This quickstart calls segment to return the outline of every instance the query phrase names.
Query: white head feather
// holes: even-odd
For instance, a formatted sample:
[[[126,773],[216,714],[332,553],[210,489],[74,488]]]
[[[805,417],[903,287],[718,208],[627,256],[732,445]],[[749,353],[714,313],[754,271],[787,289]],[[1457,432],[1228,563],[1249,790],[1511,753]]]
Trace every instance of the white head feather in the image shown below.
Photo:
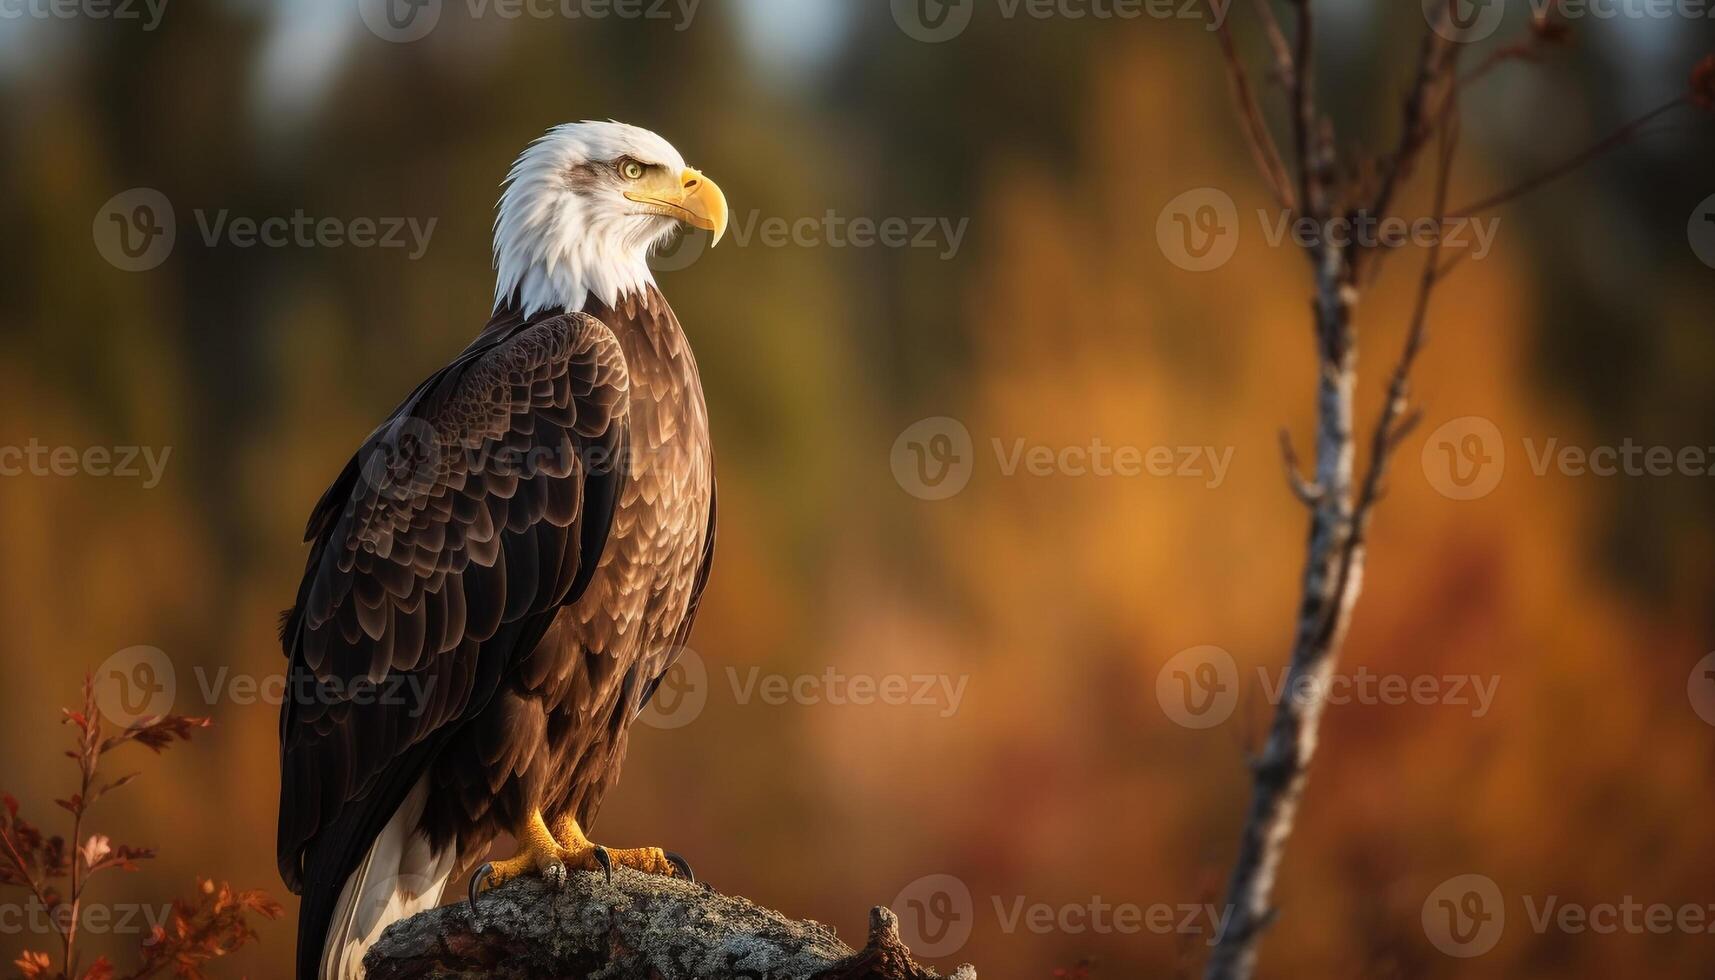
[[[655,282],[646,261],[652,249],[666,242],[680,224],[672,218],[644,211],[625,196],[615,163],[627,159],[662,168],[677,176],[687,168],[678,150],[653,132],[620,123],[587,121],[555,127],[528,147],[513,166],[500,199],[494,233],[494,258],[497,275],[495,305],[497,309],[516,294],[525,316],[542,310],[582,308],[590,294],[612,307],[621,296],[638,293]]]

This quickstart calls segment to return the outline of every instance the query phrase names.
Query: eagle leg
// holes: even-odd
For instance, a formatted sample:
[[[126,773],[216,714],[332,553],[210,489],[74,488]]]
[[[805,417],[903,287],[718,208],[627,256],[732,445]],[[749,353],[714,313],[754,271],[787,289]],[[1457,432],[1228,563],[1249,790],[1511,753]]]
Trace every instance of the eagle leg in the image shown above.
[[[685,878],[694,884],[697,880],[690,866],[683,857],[673,852],[651,847],[616,850],[591,842],[573,816],[567,814],[555,823],[554,836],[567,853],[566,867],[584,870],[601,870],[611,882],[613,865],[630,868],[654,875]]]
[[[551,885],[557,888],[565,884],[568,865],[583,866],[567,860],[572,856],[563,849],[548,828],[540,811],[533,811],[525,823],[515,834],[521,846],[517,855],[505,861],[485,863],[473,874],[469,887],[469,899],[473,917],[476,913],[477,896],[484,890],[495,888],[517,878],[530,874],[541,876]]]

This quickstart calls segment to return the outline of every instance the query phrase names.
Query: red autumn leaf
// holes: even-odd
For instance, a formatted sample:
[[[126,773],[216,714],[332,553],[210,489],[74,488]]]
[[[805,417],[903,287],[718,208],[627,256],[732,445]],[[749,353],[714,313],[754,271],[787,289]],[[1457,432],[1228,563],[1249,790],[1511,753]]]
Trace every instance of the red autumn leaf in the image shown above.
[[[139,967],[123,976],[144,977],[169,973],[184,980],[204,977],[203,965],[259,938],[247,916],[279,917],[284,909],[263,891],[235,891],[229,885],[199,878],[193,899],[174,899],[167,923],[153,926],[138,946]],[[8,794],[0,794],[0,833],[8,847],[0,850],[0,884],[24,886],[38,894],[51,912],[64,906],[63,898],[47,884],[47,880],[66,877],[76,865],[87,870],[84,882],[95,872],[108,869],[137,870],[137,861],[154,857],[154,849],[115,843],[106,833],[91,833],[81,842],[46,836],[19,816],[19,802]],[[95,776],[103,753],[126,742],[137,741],[157,753],[176,742],[190,739],[195,729],[211,727],[211,718],[169,715],[144,721],[103,740],[92,680],[85,679],[85,705],[82,711],[65,710],[63,721],[80,729],[75,749],[63,753],[78,764],[81,781],[78,791],[55,801],[61,808],[83,818],[97,799],[137,778],[134,772],[101,785]],[[57,967],[48,953],[25,952],[15,963],[23,980],[65,980],[72,967]],[[104,956],[76,975],[79,980],[119,980],[121,974]]]
[[[284,906],[266,892],[259,890],[251,890],[242,893],[242,902],[245,908],[270,919],[276,919],[284,914]]]
[[[139,871],[138,861],[155,858],[155,850],[148,848],[134,848],[126,846],[118,846],[114,852],[100,864],[91,869],[92,872],[113,869],[129,872]]]
[[[1715,54],[1711,54],[1698,63],[1691,75],[1689,97],[1693,104],[1707,110],[1715,111]]]
[[[171,965],[174,975],[183,978],[202,977],[202,964],[233,951],[258,938],[245,916],[252,912],[272,919],[283,913],[283,909],[262,891],[236,891],[227,884],[199,878],[194,898],[175,900],[167,929],[157,928],[142,947],[146,973],[151,967]]]
[[[24,980],[45,980],[52,975],[51,962],[47,954],[28,951],[24,951],[19,958],[14,962]]]
[[[1562,6],[1561,0],[1554,0],[1550,4],[1538,9],[1532,16],[1530,28],[1536,40],[1541,43],[1550,44],[1564,43],[1570,39],[1572,30]]]
[[[171,745],[175,740],[188,741],[194,729],[211,727],[213,723],[210,717],[198,717],[169,715],[148,720],[133,726],[102,742],[100,749],[103,753],[128,741],[136,741],[158,753]]]
[[[1570,25],[1566,21],[1552,19],[1545,17],[1533,18],[1531,29],[1536,38],[1547,44],[1557,44],[1564,43],[1570,40],[1572,33]]]

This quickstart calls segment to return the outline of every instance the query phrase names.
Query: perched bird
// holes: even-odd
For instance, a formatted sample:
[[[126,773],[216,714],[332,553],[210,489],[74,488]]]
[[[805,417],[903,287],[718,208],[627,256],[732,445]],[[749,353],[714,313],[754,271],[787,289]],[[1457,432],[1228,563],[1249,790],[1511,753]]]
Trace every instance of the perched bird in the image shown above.
[[[616,864],[658,874],[692,876],[681,858],[656,848],[607,851],[586,836],[624,757],[629,729],[686,641],[708,576],[715,538],[715,483],[706,405],[691,347],[645,260],[684,224],[723,235],[729,214],[722,191],[654,133],[610,121],[556,127],[526,149],[507,177],[494,226],[496,290],[492,318],[464,351],[417,387],[365,441],[313,510],[305,537],[312,547],[295,604],[281,619],[289,689],[281,713],[281,791],[277,857],[286,884],[302,896],[297,965],[299,979],[360,977],[362,956],[389,923],[437,904],[454,872],[470,867],[503,831],[519,841],[516,857],[486,865],[471,878],[469,895],[526,874],[563,880],[567,869],[609,870]]]

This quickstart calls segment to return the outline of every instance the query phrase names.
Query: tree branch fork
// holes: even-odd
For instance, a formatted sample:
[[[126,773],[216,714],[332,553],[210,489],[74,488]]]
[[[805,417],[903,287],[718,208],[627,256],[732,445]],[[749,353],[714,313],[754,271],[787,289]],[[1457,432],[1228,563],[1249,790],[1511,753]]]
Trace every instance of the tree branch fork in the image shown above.
[[[1506,61],[1531,61],[1567,36],[1565,25],[1538,19],[1525,40],[1499,49],[1473,71],[1461,76],[1457,65],[1464,45],[1453,40],[1450,9],[1425,31],[1403,107],[1398,141],[1386,153],[1361,161],[1337,155],[1333,123],[1319,112],[1315,88],[1315,30],[1312,0],[1287,0],[1294,24],[1290,41],[1275,14],[1273,0],[1253,0],[1253,14],[1270,52],[1269,78],[1280,88],[1291,136],[1292,167],[1286,165],[1227,22],[1215,12],[1214,24],[1243,134],[1269,193],[1280,206],[1325,232],[1324,237],[1305,243],[1313,280],[1311,329],[1318,358],[1315,450],[1312,475],[1306,477],[1289,433],[1282,429],[1279,443],[1288,487],[1310,513],[1308,544],[1286,683],[1291,688],[1327,692],[1362,585],[1368,527],[1374,509],[1384,495],[1389,463],[1419,418],[1411,405],[1410,379],[1427,336],[1428,315],[1435,289],[1459,266],[1463,253],[1444,263],[1439,236],[1427,249],[1404,341],[1368,442],[1369,459],[1361,479],[1357,477],[1354,415],[1358,337],[1352,316],[1361,292],[1373,279],[1390,250],[1367,244],[1338,244],[1325,233],[1336,224],[1374,223],[1391,215],[1399,192],[1426,154],[1434,163],[1433,222],[1436,228],[1516,200],[1637,137],[1664,114],[1686,105],[1715,110],[1715,57],[1700,64],[1686,93],[1643,115],[1558,166],[1464,208],[1448,208],[1449,185],[1460,138],[1459,101],[1465,90]],[[1261,751],[1251,761],[1252,799],[1242,828],[1225,904],[1231,911],[1206,967],[1206,980],[1244,980],[1255,973],[1258,938],[1276,916],[1270,900],[1315,752],[1326,696],[1281,700]]]

